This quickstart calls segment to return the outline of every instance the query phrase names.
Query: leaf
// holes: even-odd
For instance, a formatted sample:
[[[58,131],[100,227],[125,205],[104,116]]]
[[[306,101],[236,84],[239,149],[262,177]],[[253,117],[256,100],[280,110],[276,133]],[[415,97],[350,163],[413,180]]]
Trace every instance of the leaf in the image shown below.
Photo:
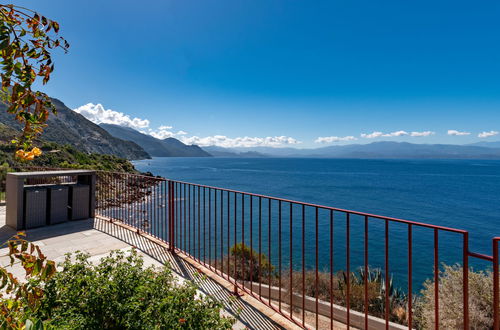
[[[52,21],[51,24],[55,32],[58,33],[59,29],[59,25],[56,21]]]
[[[5,49],[9,46],[10,42],[10,40],[8,39],[3,40],[0,44],[0,51]]]
[[[29,319],[27,319],[25,325],[25,329],[28,330],[34,330],[35,328],[35,324]]]

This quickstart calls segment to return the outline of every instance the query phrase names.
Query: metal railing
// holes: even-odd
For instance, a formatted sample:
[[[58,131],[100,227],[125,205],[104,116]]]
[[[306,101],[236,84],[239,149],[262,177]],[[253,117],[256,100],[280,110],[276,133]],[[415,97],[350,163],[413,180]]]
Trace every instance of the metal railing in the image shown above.
[[[469,235],[467,231],[422,223],[238,191],[152,177],[118,173],[99,172],[97,181],[97,214],[110,219],[118,220],[168,243],[172,252],[181,252],[210,269],[233,284],[236,293],[238,289],[255,297],[302,327],[312,323],[316,328],[325,327],[324,316],[328,319],[332,329],[336,319],[349,326],[397,328],[391,309],[392,298],[389,288],[393,276],[403,277],[406,284],[406,316],[403,323],[409,328],[413,327],[414,264],[416,252],[426,246],[432,250],[431,272],[434,283],[434,328],[440,328],[440,262],[450,256],[450,251],[446,251],[446,257],[440,253],[440,238],[454,235],[457,243],[455,256],[463,268],[462,297],[463,328],[469,330],[469,258],[476,258],[492,263],[494,284],[493,305],[494,328],[499,329],[499,275],[498,238],[493,239],[493,256],[471,252],[469,248]],[[383,286],[382,309],[376,316],[370,309],[370,292],[369,273],[374,265],[380,265]],[[353,307],[354,278],[350,275],[355,267],[356,262],[360,272],[365,274],[356,285],[356,290],[361,289],[362,306]],[[400,259],[398,269],[391,272],[391,257]],[[339,290],[338,274],[340,270],[346,275]],[[432,238],[422,243],[419,239],[426,232]],[[399,226],[396,240],[390,228]],[[406,266],[406,271],[401,272],[401,259]],[[398,247],[391,249],[392,239]],[[328,292],[326,301],[322,290]]]
[[[5,200],[6,182],[7,168],[3,166],[0,166],[0,202],[4,202]]]
[[[114,221],[118,221],[167,243],[171,252],[184,254],[208,268],[233,284],[235,293],[239,290],[253,296],[302,327],[333,328],[335,321],[361,328],[414,328],[414,295],[421,287],[423,280],[429,277],[433,280],[434,328],[440,329],[440,277],[441,262],[458,263],[462,268],[462,323],[464,329],[469,329],[469,260],[480,260],[492,266],[493,288],[492,311],[493,329],[500,329],[499,302],[499,237],[492,239],[492,256],[473,252],[469,249],[469,233],[463,230],[273,197],[141,175],[98,171],[96,191],[96,215]],[[404,317],[396,319],[393,310],[394,298],[391,285],[404,287],[405,296]],[[370,273],[378,269],[379,309],[374,309]],[[439,249],[443,242],[453,245],[454,249]],[[359,275],[351,275],[357,270]]]

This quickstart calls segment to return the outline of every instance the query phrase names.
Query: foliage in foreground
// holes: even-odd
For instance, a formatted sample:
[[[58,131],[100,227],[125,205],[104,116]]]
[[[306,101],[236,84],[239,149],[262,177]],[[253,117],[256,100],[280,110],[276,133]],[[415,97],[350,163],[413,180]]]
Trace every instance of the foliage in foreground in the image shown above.
[[[25,278],[22,280],[17,279],[4,267],[0,267],[0,277],[1,281],[0,290],[0,329],[23,329],[32,327],[38,329],[42,328],[42,320],[37,317],[37,314],[41,308],[44,295],[43,287],[55,273],[56,269],[53,261],[47,259],[38,246],[23,239],[21,232],[1,246],[3,247],[7,246],[10,266],[18,262],[25,272]]]
[[[169,268],[156,269],[152,267],[144,268],[143,260],[134,249],[126,255],[123,251],[114,252],[95,266],[89,260],[89,255],[78,253],[73,257],[69,254],[62,264],[62,271],[56,271],[55,263],[47,259],[38,246],[23,239],[19,236],[15,236],[5,244],[8,248],[11,266],[18,262],[25,272],[25,277],[21,280],[16,278],[4,267],[0,267],[0,329],[161,329],[193,328],[216,329],[231,329],[234,319],[221,316],[222,305],[208,297],[201,296],[191,282],[177,283]]]
[[[10,4],[0,4],[0,51],[1,81],[0,100],[8,106],[7,111],[25,126],[18,140],[14,141],[18,150],[15,155],[20,159],[31,160],[38,153],[37,149],[29,151],[34,138],[42,132],[50,112],[55,113],[55,108],[50,99],[45,93],[33,90],[33,86],[40,76],[43,85],[48,82],[54,69],[51,53],[55,48],[62,48],[66,53],[70,45],[65,40],[58,36],[59,26],[57,22],[40,15],[32,10]]]
[[[143,260],[133,249],[130,254],[118,251],[103,259],[96,265],[92,264],[86,254],[78,253],[73,262],[68,255],[62,266],[62,271],[58,272],[48,284],[46,290],[46,297],[43,302],[42,315],[44,319],[49,320],[50,325],[59,328],[84,329],[143,329],[166,328],[170,329],[181,328],[231,329],[234,320],[220,315],[222,306],[211,298],[199,295],[194,285],[190,281],[180,285],[167,267],[157,270],[152,267],[143,268]]]

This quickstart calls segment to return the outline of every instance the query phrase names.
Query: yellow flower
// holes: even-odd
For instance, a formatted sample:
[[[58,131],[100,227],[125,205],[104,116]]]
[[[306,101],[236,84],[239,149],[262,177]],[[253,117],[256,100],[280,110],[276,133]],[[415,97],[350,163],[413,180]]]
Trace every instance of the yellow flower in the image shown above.
[[[24,157],[25,151],[21,149],[19,150],[17,150],[15,154],[16,156],[17,157],[23,159]]]
[[[33,156],[39,156],[43,153],[42,152],[38,147],[34,147],[31,152],[35,155]]]
[[[33,160],[35,156],[36,155],[32,152],[28,152],[24,154],[24,159],[29,160]]]

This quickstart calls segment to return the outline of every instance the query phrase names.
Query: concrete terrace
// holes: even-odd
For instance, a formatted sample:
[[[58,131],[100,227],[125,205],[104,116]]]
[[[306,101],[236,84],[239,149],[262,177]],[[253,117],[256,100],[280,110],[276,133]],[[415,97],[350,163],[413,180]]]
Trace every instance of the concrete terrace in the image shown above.
[[[231,292],[233,287],[230,283],[223,280],[205,267],[195,264],[185,256],[171,254],[165,246],[145,236],[116,224],[97,218],[85,220],[68,222],[62,224],[27,230],[26,235],[27,239],[39,245],[46,256],[57,263],[63,261],[66,253],[81,251],[89,253],[92,261],[97,261],[113,250],[128,250],[135,246],[144,258],[146,266],[152,265],[159,266],[168,263],[180,281],[188,279],[196,283],[202,293],[212,296],[224,303],[226,313],[236,316],[239,311],[238,320],[233,329],[300,329],[295,324],[254,298],[247,294],[235,299]],[[17,232],[15,230],[5,225],[5,206],[0,206],[0,238],[3,243]],[[5,266],[9,263],[6,254],[6,249],[1,249],[0,254],[0,265]],[[23,276],[21,267],[14,267],[11,271],[18,277]],[[206,275],[206,280],[193,275],[201,271]],[[345,325],[336,324],[336,329],[346,329]]]

